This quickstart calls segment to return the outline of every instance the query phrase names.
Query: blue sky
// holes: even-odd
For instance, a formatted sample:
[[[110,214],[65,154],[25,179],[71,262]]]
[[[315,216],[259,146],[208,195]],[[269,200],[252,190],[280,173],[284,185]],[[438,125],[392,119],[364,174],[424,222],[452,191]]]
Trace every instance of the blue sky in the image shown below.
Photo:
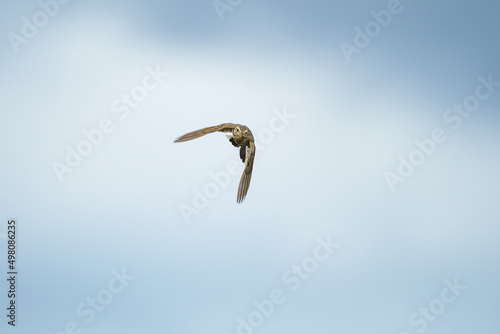
[[[0,167],[0,249],[7,254],[7,219],[17,219],[17,329],[7,324],[4,310],[1,327],[7,332],[38,333],[232,333],[494,333],[499,327],[498,259],[500,254],[499,166],[500,48],[497,41],[499,5],[490,2],[422,1],[218,1],[181,1],[70,1],[65,4],[49,1],[0,2],[0,83],[3,104],[0,119],[2,163]],[[242,166],[236,149],[219,133],[175,145],[172,140],[189,131],[228,122],[248,125],[258,143],[252,180],[246,201],[236,204],[236,194]],[[2,304],[9,303],[4,279]],[[358,50],[346,57],[345,45]]]

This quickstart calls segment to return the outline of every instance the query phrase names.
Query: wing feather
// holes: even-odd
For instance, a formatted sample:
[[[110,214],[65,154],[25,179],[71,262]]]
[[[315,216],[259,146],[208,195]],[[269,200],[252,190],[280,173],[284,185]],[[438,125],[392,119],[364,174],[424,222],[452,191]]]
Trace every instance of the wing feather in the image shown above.
[[[177,138],[174,142],[183,142],[195,139],[210,133],[217,132],[232,132],[233,130],[236,126],[236,124],[230,123],[226,123],[215,126],[207,127],[202,129],[190,132],[183,135]]]
[[[237,199],[237,203],[242,203],[245,198],[248,191],[253,169],[253,165],[255,156],[255,144],[252,142],[250,142],[246,157],[245,166],[239,185],[238,190]]]

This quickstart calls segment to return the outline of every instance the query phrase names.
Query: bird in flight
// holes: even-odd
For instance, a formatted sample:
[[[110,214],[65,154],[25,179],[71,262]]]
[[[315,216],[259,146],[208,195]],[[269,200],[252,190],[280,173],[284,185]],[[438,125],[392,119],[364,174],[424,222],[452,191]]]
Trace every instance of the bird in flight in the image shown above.
[[[190,132],[176,139],[174,143],[192,140],[213,132],[232,132],[232,134],[227,136],[232,145],[240,148],[240,157],[245,165],[245,167],[239,184],[237,198],[237,203],[241,203],[245,198],[248,191],[252,173],[255,154],[255,146],[253,134],[247,126],[238,124],[229,123],[226,123],[215,126],[213,126]]]

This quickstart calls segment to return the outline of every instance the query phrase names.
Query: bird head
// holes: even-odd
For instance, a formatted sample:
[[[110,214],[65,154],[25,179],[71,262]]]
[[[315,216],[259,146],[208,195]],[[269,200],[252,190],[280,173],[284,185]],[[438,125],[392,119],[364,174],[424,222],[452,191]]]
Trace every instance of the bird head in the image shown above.
[[[233,135],[236,137],[241,137],[242,135],[242,133],[240,127],[235,127],[233,131]]]

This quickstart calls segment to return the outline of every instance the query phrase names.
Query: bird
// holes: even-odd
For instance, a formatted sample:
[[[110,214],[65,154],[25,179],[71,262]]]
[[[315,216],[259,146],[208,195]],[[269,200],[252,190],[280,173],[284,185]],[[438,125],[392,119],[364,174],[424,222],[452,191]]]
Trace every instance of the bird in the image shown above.
[[[239,124],[228,123],[224,123],[219,125],[204,128],[187,133],[174,140],[174,143],[189,141],[214,132],[230,132],[233,134],[226,135],[233,146],[239,147],[239,154],[241,159],[245,166],[238,188],[237,199],[237,203],[242,203],[246,196],[248,191],[252,174],[253,166],[256,150],[253,134],[247,126]]]

